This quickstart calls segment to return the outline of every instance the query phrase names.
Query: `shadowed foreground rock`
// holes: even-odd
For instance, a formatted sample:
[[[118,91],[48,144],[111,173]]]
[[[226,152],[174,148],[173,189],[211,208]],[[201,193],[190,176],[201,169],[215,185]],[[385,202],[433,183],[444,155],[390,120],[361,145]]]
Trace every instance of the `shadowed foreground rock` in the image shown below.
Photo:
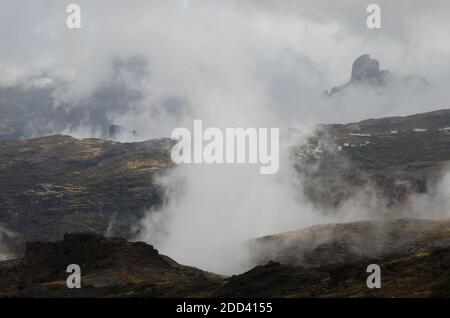
[[[25,257],[18,260],[7,261],[0,263],[0,295],[7,296],[32,297],[128,297],[132,296],[159,297],[197,297],[206,296],[208,292],[215,288],[221,280],[220,276],[206,272],[187,266],[183,266],[166,256],[162,255],[150,245],[140,242],[129,242],[121,238],[106,238],[100,235],[90,233],[66,234],[61,242],[39,242],[27,243]],[[80,265],[82,277],[82,289],[70,289],[65,286],[68,275],[65,270],[70,263]]]
[[[268,244],[277,241],[277,246],[271,245],[272,257],[285,264],[261,258],[261,263],[243,274],[225,277],[180,264],[168,257],[160,254],[151,246],[141,242],[128,242],[124,239],[108,238],[94,234],[66,234],[61,242],[36,242],[27,244],[25,258],[0,262],[0,296],[7,297],[450,297],[450,221],[393,220],[384,222],[388,226],[384,233],[379,222],[370,221],[333,225],[318,226],[302,230],[256,240],[258,244]],[[372,263],[380,265],[382,273],[382,289],[368,289],[366,285],[366,267]],[[66,287],[66,269],[69,264],[79,264],[82,272],[82,289],[70,289]],[[367,250],[377,248],[376,253],[362,253],[355,255],[355,246],[349,243],[349,236],[356,240],[360,239]],[[392,248],[380,249],[379,241],[372,239],[376,228],[380,237],[385,233],[384,247],[399,240]],[[308,254],[306,260],[294,257],[279,257],[290,253],[295,256]],[[328,237],[320,243],[316,239],[321,237]]]

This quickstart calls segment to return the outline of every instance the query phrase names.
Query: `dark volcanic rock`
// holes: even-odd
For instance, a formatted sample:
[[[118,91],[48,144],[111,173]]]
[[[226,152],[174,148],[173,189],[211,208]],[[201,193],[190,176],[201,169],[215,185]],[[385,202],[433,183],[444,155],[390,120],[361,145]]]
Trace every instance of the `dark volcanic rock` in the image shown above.
[[[402,76],[392,73],[388,70],[381,70],[379,61],[371,58],[369,54],[364,54],[357,58],[352,64],[350,81],[342,85],[334,87],[326,92],[329,97],[330,97],[336,94],[340,95],[344,93],[349,89],[362,89],[365,91],[368,89],[376,89],[377,93],[382,93],[390,87],[401,87],[412,90],[425,89],[431,85],[424,77],[415,75]]]
[[[90,233],[66,234],[61,242],[39,242],[27,243],[25,257],[14,262],[8,261],[0,263],[0,282],[8,282],[0,284],[0,295],[26,297],[131,297],[137,292],[139,296],[158,297],[166,297],[201,296],[218,287],[222,279],[220,276],[179,264],[168,257],[160,254],[153,247],[142,242],[129,242],[121,238],[106,238],[100,235]],[[67,274],[66,269],[69,264],[76,264],[80,266],[82,278],[82,289],[70,289],[66,287]]]

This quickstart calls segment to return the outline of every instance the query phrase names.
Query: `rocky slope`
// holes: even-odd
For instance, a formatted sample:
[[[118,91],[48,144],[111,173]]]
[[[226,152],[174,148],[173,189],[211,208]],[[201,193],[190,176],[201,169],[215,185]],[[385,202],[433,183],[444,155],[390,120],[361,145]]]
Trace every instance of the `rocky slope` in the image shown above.
[[[277,262],[270,262],[262,266],[258,266],[247,272],[230,278],[225,286],[214,293],[215,297],[313,297],[335,297],[340,298],[347,297],[351,298],[358,297],[370,298],[375,297],[385,298],[398,297],[404,298],[417,297],[423,298],[432,297],[450,297],[450,251],[448,247],[421,254],[402,254],[363,261],[308,268],[300,266],[285,265]],[[366,270],[369,264],[378,264],[381,269],[382,277],[380,289],[369,289],[366,284],[367,275]]]
[[[86,139],[80,140],[67,136],[58,135],[28,140],[0,141],[0,222],[9,232],[16,233],[16,238],[5,234],[3,241],[21,247],[25,241],[36,240],[50,240],[61,239],[65,232],[79,232],[87,231],[104,234],[115,234],[125,237],[130,235],[132,224],[141,218],[145,210],[162,203],[161,189],[154,183],[154,177],[169,168],[172,164],[168,157],[172,142],[165,139],[139,143],[121,143],[97,139]]]
[[[410,194],[434,193],[436,184],[448,170],[450,158],[450,110],[440,110],[436,111],[404,117],[395,117],[365,120],[360,122],[338,125],[320,125],[305,145],[293,147],[293,156],[298,171],[305,181],[305,193],[310,199],[323,207],[337,207],[347,199],[359,191],[369,191],[375,196],[385,199],[390,213],[394,213],[407,202]]]
[[[450,297],[450,220],[437,221],[412,219],[395,219],[379,221],[367,221],[338,224],[319,225],[296,231],[264,237],[250,243],[256,257],[255,264],[262,264],[243,274],[230,278],[224,287],[216,292],[215,296],[233,296],[244,297],[248,295],[256,297]],[[378,264],[381,269],[382,282],[380,289],[369,289],[366,285],[367,274],[366,269],[369,264]]]
[[[119,238],[107,238],[93,234],[77,234],[65,235],[62,242],[37,242],[28,244],[25,257],[17,260],[0,262],[0,296],[7,297],[450,297],[450,220],[441,221],[397,219],[383,222],[373,221],[317,226],[297,231],[257,239],[254,243],[259,245],[253,252],[260,257],[255,268],[242,274],[229,277],[224,277],[179,264],[168,257],[160,254],[153,247],[141,242],[131,243]],[[82,275],[82,289],[70,289],[66,287],[66,267],[70,264],[80,264]],[[382,288],[370,289],[366,287],[367,266],[374,263],[380,265],[382,273]]]
[[[160,254],[151,246],[141,242],[131,243],[121,238],[108,238],[95,234],[66,234],[61,242],[35,242],[27,244],[24,258],[10,261],[0,262],[0,296],[7,297],[132,297],[201,297],[206,295],[221,284],[222,278],[217,275],[179,264],[168,257]],[[80,266],[82,274],[82,289],[70,289],[66,287],[67,274],[66,269],[69,264],[76,264]]]

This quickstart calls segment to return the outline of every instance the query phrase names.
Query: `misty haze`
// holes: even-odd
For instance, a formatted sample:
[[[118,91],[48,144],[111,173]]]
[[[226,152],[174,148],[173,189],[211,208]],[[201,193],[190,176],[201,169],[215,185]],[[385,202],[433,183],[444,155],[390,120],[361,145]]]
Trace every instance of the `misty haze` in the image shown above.
[[[0,9],[0,203],[0,297],[382,297],[450,297],[450,77],[450,1],[378,0],[381,11],[381,28],[367,28],[367,1],[297,0],[239,0],[99,1],[79,0],[81,27],[69,28],[67,2],[51,0],[1,2]],[[253,128],[269,132],[266,139],[258,135],[258,148],[244,137],[251,164],[228,163],[225,131]],[[212,126],[217,136],[209,162],[189,158],[173,161],[180,130],[191,132],[184,146],[205,147],[212,138],[194,134],[199,119],[205,129]],[[378,263],[382,273],[382,288],[368,288],[366,267]],[[81,288],[68,288],[66,267],[72,263],[81,266]],[[280,134],[275,143],[274,130]],[[260,169],[271,169],[266,175]]]

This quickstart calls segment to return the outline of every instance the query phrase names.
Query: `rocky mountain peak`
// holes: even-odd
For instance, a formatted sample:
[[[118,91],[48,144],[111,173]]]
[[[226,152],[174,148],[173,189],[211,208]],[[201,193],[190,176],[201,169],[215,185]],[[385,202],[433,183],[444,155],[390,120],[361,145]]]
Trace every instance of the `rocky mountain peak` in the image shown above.
[[[369,54],[364,54],[359,57],[353,62],[351,76],[351,82],[364,82],[381,83],[383,82],[388,71],[384,70],[380,70],[380,64],[378,60],[371,58]]]
[[[380,63],[377,59],[372,59],[369,54],[363,54],[354,61],[352,65],[351,76],[350,80],[346,83],[342,85],[334,87],[326,92],[330,96],[343,91],[347,88],[352,86],[356,86],[359,84],[367,84],[375,87],[379,86],[383,86],[388,83],[389,77],[389,70],[380,70]]]

